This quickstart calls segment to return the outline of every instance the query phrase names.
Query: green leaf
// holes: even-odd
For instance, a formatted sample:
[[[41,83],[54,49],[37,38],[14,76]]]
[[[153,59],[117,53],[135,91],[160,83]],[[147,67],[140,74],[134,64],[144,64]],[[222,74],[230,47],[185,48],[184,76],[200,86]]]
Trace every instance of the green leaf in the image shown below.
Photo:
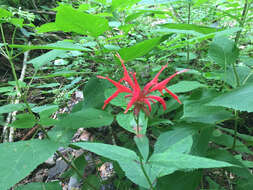
[[[112,8],[115,9],[119,9],[124,10],[126,8],[131,8],[132,6],[142,0],[127,0],[129,1],[121,0],[112,0]]]
[[[110,101],[110,104],[112,104],[116,106],[118,106],[125,109],[127,106],[129,99],[124,97],[129,93],[120,93],[116,98]],[[106,99],[110,97],[116,90],[116,88],[109,88],[105,90],[105,97]]]
[[[145,136],[147,135],[144,135],[139,137],[135,136],[134,139],[134,140],[145,162],[146,162],[148,158],[149,154],[149,139]]]
[[[49,158],[56,151],[59,146],[57,143],[49,140],[31,140],[27,141],[23,141],[12,143],[6,143],[0,144],[0,161],[1,159],[0,166],[1,170],[0,171],[0,189],[8,189],[17,183],[29,174],[40,164]]]
[[[60,83],[48,83],[50,84],[45,84],[37,86],[35,87],[38,88],[51,88],[56,87],[60,85]]]
[[[121,114],[117,114],[116,119],[119,125],[126,130],[135,134],[136,134],[135,130],[134,129],[136,126],[136,124],[133,114],[129,113],[125,114],[123,113],[119,113]]]
[[[56,111],[57,109],[58,111],[58,105],[51,105],[47,104],[49,105],[37,106],[32,108],[32,111],[36,113],[39,113],[44,111],[48,111],[52,110],[52,109]]]
[[[133,59],[141,57],[145,55],[155,47],[159,44],[162,38],[160,37],[156,37],[158,38],[154,38],[147,40],[143,41],[134,45],[130,47],[120,49],[119,52],[119,53],[123,60],[128,61],[133,60]]]
[[[84,108],[91,108],[89,107],[101,109],[104,103],[105,98],[104,93],[105,89],[107,89],[108,84],[106,81],[96,78],[91,78],[85,86],[83,90],[84,100],[83,104]]]
[[[120,126],[125,129],[132,133],[136,134],[135,127],[136,129],[136,123],[133,114],[129,113],[125,114],[121,113],[123,114],[118,114],[116,117],[116,119]],[[140,112],[139,117],[139,126],[141,127],[140,130],[140,134],[145,135],[146,133],[148,120],[144,113],[142,112]]]
[[[238,177],[242,177],[247,179],[252,182],[253,178],[253,176],[246,166],[244,165],[238,160],[229,152],[223,149],[210,149],[209,152],[208,157],[212,158],[213,159],[219,160],[231,163],[232,164],[240,166],[241,167],[234,167],[228,168],[226,169],[232,172],[238,176]]]
[[[253,83],[246,85],[236,89],[232,90],[229,92],[223,94],[215,98],[210,102],[206,105],[211,106],[220,106],[228,108],[230,108],[241,111],[253,112],[253,100],[252,96],[253,92]]]
[[[176,84],[169,87],[169,91],[170,90],[174,93],[181,93],[188,92],[194,90],[198,88],[206,87],[207,86],[196,81],[180,81],[180,82]]]
[[[216,32],[218,30],[215,28],[213,28],[205,26],[198,25],[192,24],[185,24],[171,23],[168,23],[160,25],[163,27],[169,28],[167,29],[174,29],[174,33],[175,32],[180,31],[192,31],[193,34],[208,34]],[[170,30],[172,31],[173,31],[173,30]]]
[[[4,19],[12,16],[12,13],[6,10],[7,9],[0,8],[0,19]]]
[[[185,172],[179,171],[177,171],[172,174],[163,177],[158,179],[156,188],[160,190],[196,190],[198,186],[202,176],[202,172],[201,171]]]
[[[149,185],[142,171],[139,163],[139,159],[135,152],[131,150],[121,147],[113,145],[98,143],[79,142],[81,143],[74,143],[73,145],[77,146],[109,159],[117,161],[125,173],[127,177],[135,183],[144,187],[148,188],[150,186]],[[152,170],[149,164],[145,164],[144,167],[145,167],[148,174],[152,181],[156,180],[155,179],[156,173],[152,171]]]
[[[213,97],[217,96],[217,92],[210,90],[200,90],[202,91],[197,91],[193,93],[190,100],[188,100],[184,101],[184,113],[182,119],[186,120],[187,121],[205,123],[210,124],[214,124],[229,119],[233,117],[232,113],[221,107],[216,107],[208,106],[208,102],[213,99]]]
[[[59,181],[54,181],[56,182],[41,183],[37,182],[39,183],[31,183],[17,187],[17,188],[14,189],[17,190],[60,190],[62,189]]]
[[[214,131],[218,133],[217,134],[213,133],[210,140],[211,140],[217,144],[228,147],[232,147],[234,139],[232,136],[224,133],[222,133],[219,131]],[[237,139],[236,144],[235,150],[239,152],[243,152],[253,155],[253,152],[249,150],[247,146],[240,141],[238,140]]]
[[[229,65],[231,65],[235,62],[238,57],[239,53],[239,51],[234,42],[226,37],[226,36],[219,35],[215,37],[213,41],[210,45],[208,53],[209,57],[218,64],[224,68],[225,68]]]
[[[84,109],[80,111],[78,111],[74,113],[69,114],[64,118],[59,121],[59,125],[63,127],[67,127],[75,129],[80,128],[94,128],[98,127],[107,126],[111,124],[113,120],[113,116],[109,113],[105,111],[95,109],[91,108],[87,108],[89,109]]]
[[[23,25],[24,19],[15,18],[11,18],[9,22],[18,27],[23,27]]]
[[[158,138],[155,144],[154,153],[161,153],[167,151],[169,151],[181,153],[187,153],[191,150],[192,142],[193,144],[192,136],[195,132],[191,127],[185,126],[187,127],[176,127],[172,130],[162,133]]]
[[[45,25],[47,26],[42,25],[38,30],[40,32],[60,31],[67,32],[73,32],[84,35],[90,35],[96,37],[100,35],[109,29],[108,21],[104,18],[97,16],[85,13],[79,10],[73,8],[69,5],[65,4],[60,4],[60,6],[56,8],[57,12],[56,16],[55,23],[50,23]]]
[[[26,105],[21,103],[19,104],[11,104],[5,105],[0,107],[0,114],[5,113],[7,113],[15,111],[21,111],[25,109],[26,109]]]
[[[101,180],[99,176],[95,175],[90,175],[84,180],[86,181],[90,184],[94,185],[92,186],[95,187],[96,189],[100,189],[101,184]],[[86,184],[88,183],[84,183],[82,186],[82,190],[95,190],[92,188],[88,185]]]
[[[139,159],[135,152],[129,149],[126,149],[126,148],[114,145],[99,143],[81,142],[77,142],[79,143],[74,143],[73,145],[80,147],[84,149],[92,152],[96,154],[107,158],[116,161],[128,161],[132,160],[132,161],[136,160],[140,160]]]
[[[175,171],[177,170],[188,169],[192,169],[209,168],[213,168],[228,167],[235,166],[231,164],[226,162],[218,161],[202,157],[194,156],[186,154],[184,154],[176,152],[167,151],[163,153],[157,153],[153,154],[149,160],[150,163],[154,165],[165,167]]]
[[[83,47],[79,44],[74,44],[73,42],[67,41],[60,41],[55,43],[44,45],[20,45],[14,44],[8,45],[9,47],[14,48],[20,48],[24,50],[25,51],[29,50],[44,49],[58,50],[75,51],[90,51],[92,50]],[[52,56],[55,58],[48,58],[50,61],[54,59],[58,56],[59,56],[63,55],[63,51],[54,51],[50,53],[49,53],[44,56],[43,56],[44,54],[36,59],[36,58],[29,61],[28,63],[37,63],[42,60],[44,61],[46,61],[46,56]],[[41,60],[37,60],[40,59],[42,59]]]
[[[31,128],[36,124],[36,120],[33,114],[27,113],[23,114],[19,114],[16,116],[16,120],[10,124],[11,127],[18,128]]]

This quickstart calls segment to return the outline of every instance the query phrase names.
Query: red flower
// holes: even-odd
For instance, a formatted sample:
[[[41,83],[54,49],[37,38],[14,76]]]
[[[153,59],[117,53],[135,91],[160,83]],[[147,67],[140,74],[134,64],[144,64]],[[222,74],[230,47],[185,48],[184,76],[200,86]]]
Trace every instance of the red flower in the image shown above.
[[[151,102],[154,103],[157,101],[162,104],[164,111],[166,108],[166,104],[163,98],[162,98],[158,96],[150,95],[150,93],[155,91],[158,90],[163,96],[163,89],[167,92],[176,100],[181,104],[180,100],[178,99],[177,95],[176,95],[166,88],[167,83],[174,77],[179,74],[187,71],[187,69],[177,72],[166,79],[160,82],[158,82],[158,78],[161,73],[167,66],[167,64],[161,68],[161,69],[151,81],[147,83],[143,89],[141,89],[137,81],[136,77],[136,73],[129,73],[132,75],[132,79],[130,76],[124,64],[124,62],[121,58],[119,54],[115,55],[120,59],[122,66],[124,70],[124,74],[123,78],[121,78],[119,82],[117,82],[107,77],[99,76],[97,76],[98,78],[105,79],[111,82],[117,89],[109,98],[105,100],[102,109],[104,109],[109,102],[113,99],[117,97],[119,93],[129,93],[129,95],[124,96],[127,98],[131,98],[124,113],[127,113],[130,108],[134,105],[134,112],[137,116],[141,108],[145,113],[151,112]],[[129,87],[125,86],[120,82],[124,81],[128,83]],[[148,111],[146,107],[147,104],[149,111],[149,112]]]

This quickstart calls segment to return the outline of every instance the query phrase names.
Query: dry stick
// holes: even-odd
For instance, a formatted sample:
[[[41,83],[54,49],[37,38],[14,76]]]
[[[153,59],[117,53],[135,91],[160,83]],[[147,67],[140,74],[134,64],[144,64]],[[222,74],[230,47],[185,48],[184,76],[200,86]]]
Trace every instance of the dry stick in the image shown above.
[[[23,64],[23,65],[21,73],[19,80],[20,81],[22,82],[24,79],[25,74],[26,72],[27,64],[27,60],[29,55],[29,51],[27,51],[24,53]],[[15,130],[12,126],[10,129],[9,136],[9,142],[13,142],[13,139]],[[21,96],[21,92],[19,91],[17,91],[17,96],[15,102],[14,100],[14,104],[18,104],[20,101]],[[12,122],[16,120],[16,117],[17,111],[13,111],[15,112],[12,112],[11,116],[12,118]],[[28,45],[32,44],[29,41]]]

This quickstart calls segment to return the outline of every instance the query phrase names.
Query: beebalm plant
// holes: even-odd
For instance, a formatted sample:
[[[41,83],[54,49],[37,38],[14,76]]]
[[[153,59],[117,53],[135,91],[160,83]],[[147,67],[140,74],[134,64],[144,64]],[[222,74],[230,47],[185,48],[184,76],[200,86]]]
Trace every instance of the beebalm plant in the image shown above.
[[[124,114],[128,113],[133,106],[133,116],[136,125],[132,126],[135,133],[134,141],[140,152],[135,152],[129,149],[115,145],[99,143],[82,142],[76,143],[74,145],[90,151],[107,158],[118,162],[118,163],[129,179],[136,184],[145,189],[157,189],[157,179],[172,173],[178,170],[185,171],[190,171],[202,168],[208,168],[229,167],[234,166],[229,163],[192,155],[190,154],[193,141],[192,136],[193,132],[192,129],[182,128],[180,129],[185,136],[174,139],[178,132],[170,131],[161,135],[155,143],[153,152],[149,151],[153,148],[150,147],[148,135],[146,134],[147,122],[149,116],[152,108],[152,104],[156,101],[160,103],[165,111],[166,109],[166,103],[164,99],[156,95],[152,95],[153,92],[158,91],[163,95],[164,91],[168,93],[179,103],[182,104],[177,95],[170,91],[167,87],[168,82],[177,75],[189,71],[186,69],[182,70],[159,82],[158,78],[167,65],[163,66],[153,79],[142,88],[140,86],[137,80],[136,73],[129,73],[124,63],[119,54],[117,54],[123,68],[123,77],[117,82],[108,77],[98,76],[98,78],[107,80],[115,86],[117,90],[109,97],[104,102],[103,109],[114,99],[121,93],[126,93],[125,97],[128,101]],[[140,122],[140,120],[146,120],[146,122]],[[173,143],[170,138],[174,138]]]

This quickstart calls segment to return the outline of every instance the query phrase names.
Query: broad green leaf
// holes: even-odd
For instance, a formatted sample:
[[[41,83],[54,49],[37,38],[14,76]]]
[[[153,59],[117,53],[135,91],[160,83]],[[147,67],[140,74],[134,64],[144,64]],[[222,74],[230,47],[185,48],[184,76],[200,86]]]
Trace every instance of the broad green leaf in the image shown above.
[[[9,22],[18,27],[23,27],[23,25],[24,19],[15,18],[11,18]]]
[[[113,116],[109,113],[105,111],[100,110],[91,108],[87,108],[89,109],[85,109],[78,111],[77,112],[68,114],[67,116],[59,121],[59,125],[63,127],[67,127],[75,129],[80,128],[93,128],[107,126],[111,124],[113,120]]]
[[[149,160],[149,163],[153,164],[158,166],[167,167],[175,171],[177,170],[188,169],[192,169],[209,168],[213,168],[228,167],[235,166],[231,164],[226,162],[218,161],[202,157],[195,156],[174,152],[167,151],[163,153],[157,153],[153,154]]]
[[[122,10],[126,8],[131,8],[132,6],[142,0],[127,0],[129,1],[121,0],[112,0],[112,8],[115,9],[122,9]]]
[[[90,35],[96,37],[100,35],[109,29],[108,21],[104,18],[97,16],[85,13],[79,10],[73,8],[69,5],[65,4],[61,4],[60,6],[56,8],[57,12],[56,16],[55,23],[46,24],[46,26],[42,26],[37,30],[40,32],[60,31],[69,32],[73,32],[84,35]]]
[[[246,66],[240,65],[235,67],[238,75],[240,84],[242,85],[246,84],[253,83],[253,73],[250,68]],[[234,88],[238,87],[237,86],[237,80],[234,73],[232,66],[230,66],[230,68],[229,66],[224,74],[223,73],[222,80],[223,80]]]
[[[221,107],[214,107],[206,105],[209,102],[215,97],[218,96],[216,92],[212,90],[206,90],[200,89],[202,90],[195,91],[191,96],[190,100],[188,100],[184,101],[184,113],[182,119],[186,120],[187,121],[205,123],[209,124],[213,124],[224,121],[233,117],[232,113]]]
[[[93,174],[95,175],[90,175],[84,180],[86,181],[90,184],[93,184],[91,185],[97,189],[100,189],[101,184],[101,180],[100,176]],[[88,183],[83,183],[82,188],[82,190],[93,190],[93,188],[92,188],[88,185],[86,184]],[[72,189],[74,189],[73,187]]]
[[[62,50],[54,49],[56,50],[52,50],[33,59],[27,62],[33,64],[33,66],[37,69],[38,69],[43,66],[50,63],[50,62],[58,57],[62,57],[61,56],[66,54],[67,52],[66,50]]]
[[[29,174],[40,164],[49,158],[57,149],[60,145],[55,142],[48,140],[30,140],[28,141],[21,141],[13,143],[6,143],[0,144],[0,153],[1,151],[0,158],[1,162],[0,163],[0,189],[4,190],[8,189],[17,183]]]
[[[188,92],[194,90],[198,88],[206,87],[207,86],[196,81],[180,81],[180,82],[174,85],[170,86],[169,85],[169,90],[170,90],[174,93],[181,93]]]
[[[61,190],[62,188],[59,181],[55,181],[55,182],[42,183],[38,182],[34,183],[30,183],[25,185],[18,186],[18,187],[14,189],[17,190]]]
[[[136,134],[136,122],[132,113],[126,113],[128,114],[121,113],[116,116],[116,119],[120,126],[125,129],[132,133]],[[148,120],[144,113],[142,112],[140,112],[139,117],[139,126],[141,127],[140,130],[140,134],[145,135],[146,133]]]
[[[204,26],[192,24],[187,24],[171,23],[165,23],[167,24],[163,24],[160,26],[165,27],[169,29],[175,29],[175,32],[177,32],[177,30],[188,31],[192,31],[193,33],[202,34],[208,34],[213,33],[217,31],[217,29],[215,28]]]
[[[214,131],[217,133],[213,133],[210,140],[211,140],[217,144],[228,147],[232,147],[234,139],[232,136],[224,133],[218,132],[220,131]],[[244,152],[250,154],[252,154],[253,156],[253,152],[252,151],[248,149],[248,147],[239,140],[238,141],[237,139],[236,144],[235,150],[239,152]]]
[[[107,89],[108,83],[107,81],[96,78],[91,78],[85,86],[83,90],[84,100],[83,104],[84,108],[91,108],[89,107],[101,109],[104,103],[105,98],[104,93],[105,90]]]
[[[129,113],[126,114],[122,113],[121,114],[117,114],[116,119],[119,125],[126,130],[135,134],[136,134],[135,130],[134,129],[136,125],[136,124],[133,114]]]
[[[0,107],[0,114],[5,113],[7,113],[15,111],[21,111],[25,109],[26,109],[26,105],[21,103],[19,104],[11,104],[5,105]]]
[[[223,149],[211,149],[208,156],[213,159],[219,160],[231,163],[232,164],[240,166],[241,167],[234,167],[228,168],[226,169],[232,172],[237,176],[243,178],[248,180],[246,181],[251,181],[251,184],[247,184],[252,186],[253,185],[252,180],[253,182],[253,176],[247,167],[244,165],[238,160],[229,152]],[[246,182],[245,180],[244,183]]]
[[[130,98],[125,98],[125,96],[129,93],[120,93],[116,98],[110,101],[110,104],[121,107],[124,109],[126,109],[129,99]],[[116,88],[109,88],[105,90],[105,97],[106,99],[110,97],[116,90]]]
[[[25,114],[19,114],[16,116],[16,120],[10,124],[11,127],[18,128],[31,128],[36,124],[36,120],[33,114],[27,113],[23,113]]]
[[[196,190],[199,185],[200,181],[202,177],[202,172],[200,171],[195,171],[187,172],[177,171],[172,174],[159,178],[157,182],[157,186],[156,188],[160,190]]]
[[[77,142],[79,143],[74,143],[73,145],[80,147],[84,149],[92,152],[96,154],[107,158],[116,161],[130,161],[139,160],[139,159],[135,152],[129,149],[126,149],[126,148],[114,145],[99,143],[81,142]]]
[[[149,139],[145,136],[147,135],[142,135],[144,136],[138,136],[140,137],[135,136],[134,139],[135,142],[145,162],[147,161],[149,154]]]
[[[39,113],[45,111],[49,111],[53,109],[56,111],[58,109],[58,105],[51,105],[47,104],[49,105],[37,106],[32,108],[32,111],[36,113]]]
[[[37,32],[40,33],[50,32],[54,31],[58,31],[58,27],[56,23],[54,22],[50,22],[52,23],[48,23],[41,25],[41,26],[36,28]]]
[[[147,189],[151,188],[150,187],[148,182],[143,172],[139,163],[139,161],[135,161],[132,160],[128,161],[119,161],[119,164],[122,169],[125,173],[126,176],[133,182],[138,185]],[[144,167],[146,172],[150,179],[153,184],[155,184],[155,181],[158,175],[158,174],[152,167],[149,163],[144,163]]]
[[[172,130],[162,133],[158,138],[155,144],[154,149],[154,153],[161,153],[167,151],[169,151],[181,153],[187,153],[191,150],[192,142],[193,144],[192,135],[196,132],[190,127],[186,126],[184,127],[176,127]]]
[[[25,51],[30,50],[41,49],[58,50],[75,51],[91,51],[90,49],[82,47],[80,44],[75,44],[69,41],[58,41],[60,42],[44,45],[20,45],[14,44],[8,45],[9,47],[14,48],[19,48],[24,50]],[[57,53],[59,57],[60,56],[64,53],[61,51],[55,51],[48,54],[46,55],[49,56],[53,56],[57,57]],[[37,63],[39,58],[36,61],[36,58],[31,60],[30,59],[29,63],[33,63],[33,62]],[[44,59],[40,58],[41,60],[46,59],[46,57],[44,57],[42,58]],[[54,60],[52,59],[50,58],[50,60]]]
[[[225,68],[229,65],[232,65],[236,60],[239,54],[239,51],[234,42],[226,37],[226,36],[219,35],[215,37],[213,41],[210,45],[208,53],[209,57],[218,64],[224,68]]]
[[[12,13],[6,10],[7,9],[0,8],[0,19],[4,19],[12,16]]]
[[[149,186],[147,181],[142,171],[139,163],[139,159],[135,152],[129,149],[113,145],[98,143],[78,142],[80,143],[74,143],[73,145],[77,146],[109,159],[117,161],[125,173],[126,176],[135,183],[144,187],[148,188]],[[151,166],[148,164],[143,165],[148,173],[148,174],[152,181],[154,181],[156,176],[156,173],[152,171]]]
[[[211,106],[220,106],[228,108],[230,108],[241,111],[253,112],[253,100],[252,96],[253,92],[253,83],[249,83],[251,84],[248,84],[239,88],[232,90],[229,92],[223,94],[215,98],[210,102],[206,105]]]
[[[119,50],[119,53],[123,60],[128,61],[133,60],[133,59],[141,57],[145,55],[156,46],[160,43],[162,38],[160,37],[156,37],[158,38],[154,38],[147,40],[143,41],[134,45],[130,47],[123,48]]]

